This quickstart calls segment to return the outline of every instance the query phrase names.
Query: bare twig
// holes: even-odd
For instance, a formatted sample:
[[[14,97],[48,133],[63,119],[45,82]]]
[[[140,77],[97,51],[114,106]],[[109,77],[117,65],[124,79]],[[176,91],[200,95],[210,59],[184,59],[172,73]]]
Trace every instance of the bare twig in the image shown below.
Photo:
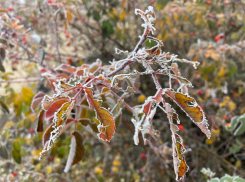
[[[58,34],[57,17],[58,13],[60,10],[59,8],[55,13],[54,19],[55,29],[56,44],[56,48],[58,56],[58,60],[60,64],[62,63],[61,58],[61,56],[59,50]]]

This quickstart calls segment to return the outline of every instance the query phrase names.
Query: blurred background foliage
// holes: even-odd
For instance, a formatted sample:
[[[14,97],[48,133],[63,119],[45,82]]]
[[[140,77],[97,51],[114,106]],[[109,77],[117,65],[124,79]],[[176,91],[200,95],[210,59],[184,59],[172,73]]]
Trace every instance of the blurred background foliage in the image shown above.
[[[42,133],[35,132],[39,110],[31,111],[30,106],[33,96],[40,90],[50,94],[50,89],[41,74],[52,70],[61,63],[66,63],[76,66],[86,63],[93,63],[99,57],[105,65],[114,59],[118,60],[120,56],[114,53],[115,48],[132,51],[138,41],[143,30],[141,26],[142,20],[134,14],[134,8],[146,9],[149,5],[153,6],[156,13],[155,30],[155,37],[163,40],[164,45],[163,51],[179,55],[180,58],[187,58],[193,61],[199,61],[200,65],[197,70],[187,65],[180,65],[181,74],[193,83],[194,88],[189,89],[190,95],[194,96],[199,104],[203,107],[210,125],[212,135],[211,139],[206,139],[199,129],[193,125],[181,110],[176,109],[180,116],[181,123],[180,132],[187,149],[186,160],[190,168],[185,181],[206,181],[213,176],[201,172],[201,168],[209,168],[215,173],[215,177],[222,178],[225,174],[236,175],[245,178],[245,104],[244,100],[245,94],[245,40],[245,2],[241,0],[226,1],[214,0],[173,1],[169,0],[102,0],[98,1],[80,0],[57,0],[17,1],[9,0],[1,3],[0,13],[1,17],[1,27],[0,94],[0,158],[0,181],[126,181],[175,181],[172,158],[171,136],[166,116],[159,111],[154,119],[154,128],[160,131],[160,138],[156,141],[151,139],[149,145],[143,145],[135,146],[133,140],[134,129],[126,110],[117,128],[115,135],[109,144],[103,142],[95,135],[84,127],[79,128],[83,135],[86,152],[83,161],[76,165],[67,173],[63,173],[68,154],[70,142],[70,135],[63,133],[49,155],[43,160],[38,160],[42,145]],[[142,76],[140,90],[127,101],[132,106],[143,102],[146,98],[154,93],[154,85],[150,77]],[[168,77],[160,77],[162,86],[168,85]],[[151,47],[155,43],[147,41],[144,46]],[[134,64],[135,69],[141,69],[138,64]],[[5,13],[9,16],[8,20],[4,19]]]

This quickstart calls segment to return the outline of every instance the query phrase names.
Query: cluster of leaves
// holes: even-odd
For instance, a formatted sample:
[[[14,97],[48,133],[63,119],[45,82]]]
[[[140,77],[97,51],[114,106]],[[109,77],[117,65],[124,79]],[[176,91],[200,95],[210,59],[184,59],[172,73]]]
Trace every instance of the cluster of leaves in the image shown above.
[[[84,64],[77,68],[64,64],[60,65],[55,71],[60,73],[56,75],[49,73],[44,74],[55,92],[55,94],[51,97],[40,92],[33,98],[32,109],[36,108],[37,104],[41,102],[41,110],[39,116],[37,132],[43,132],[43,123],[44,118],[51,121],[43,136],[43,150],[40,154],[40,158],[46,155],[60,134],[61,134],[72,125],[75,125],[74,131],[72,133],[70,151],[65,170],[66,173],[73,164],[77,163],[83,158],[85,151],[82,141],[82,135],[76,130],[76,124],[80,123],[83,125],[97,125],[97,134],[100,139],[109,142],[112,138],[115,132],[115,119],[120,118],[121,112],[120,105],[124,105],[128,110],[132,112],[133,119],[131,119],[135,127],[134,142],[137,146],[139,142],[138,134],[141,132],[145,144],[147,144],[146,134],[150,134],[153,138],[157,138],[158,132],[152,127],[152,120],[158,107],[167,114],[172,134],[173,160],[177,181],[183,178],[188,168],[184,158],[185,149],[182,138],[177,134],[179,121],[178,115],[169,103],[167,103],[163,97],[165,95],[172,99],[192,120],[206,135],[210,139],[210,133],[206,119],[203,111],[193,98],[188,95],[188,90],[187,86],[193,86],[190,82],[181,76],[176,62],[182,62],[191,64],[196,68],[198,63],[179,58],[175,55],[171,55],[161,51],[162,41],[148,35],[155,30],[152,23],[155,19],[155,14],[151,6],[144,12],[138,9],[135,10],[135,15],[139,14],[144,21],[144,32],[135,48],[132,52],[124,51],[116,49],[117,54],[123,53],[127,55],[125,59],[114,61],[109,66],[103,66],[99,60],[91,65]],[[128,96],[136,92],[138,85],[137,79],[141,75],[151,75],[156,87],[156,94],[145,100],[144,104],[132,107],[123,101]],[[145,69],[145,72],[131,71],[125,67],[137,61],[142,64]],[[169,76],[169,88],[162,88],[156,76],[158,74]],[[157,42],[157,45],[149,49],[141,48],[146,39],[150,39]],[[179,87],[176,92],[172,88],[172,79],[178,80]],[[82,114],[88,112],[89,108],[95,112],[94,116]],[[75,118],[68,118],[74,109]],[[151,65],[155,65],[160,68],[154,70]],[[174,120],[177,122],[175,125]]]

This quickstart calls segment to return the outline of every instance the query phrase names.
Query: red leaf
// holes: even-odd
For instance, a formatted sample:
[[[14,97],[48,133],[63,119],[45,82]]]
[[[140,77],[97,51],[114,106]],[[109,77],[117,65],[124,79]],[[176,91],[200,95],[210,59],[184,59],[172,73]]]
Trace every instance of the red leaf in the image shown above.
[[[38,92],[33,98],[32,100],[31,107],[32,110],[35,110],[41,102],[43,98],[46,94],[43,92]]]
[[[43,110],[41,110],[38,117],[38,123],[36,131],[39,132],[43,132],[43,127],[44,115],[45,111]]]
[[[54,113],[57,112],[58,109],[65,103],[70,101],[70,99],[68,98],[62,98],[64,99],[60,99],[52,103],[51,105],[46,112],[46,119],[48,119],[54,116]]]
[[[45,131],[43,135],[43,146],[45,146],[46,142],[49,141],[50,137],[51,134],[50,134],[53,130],[54,123],[52,123],[52,125],[51,123]]]

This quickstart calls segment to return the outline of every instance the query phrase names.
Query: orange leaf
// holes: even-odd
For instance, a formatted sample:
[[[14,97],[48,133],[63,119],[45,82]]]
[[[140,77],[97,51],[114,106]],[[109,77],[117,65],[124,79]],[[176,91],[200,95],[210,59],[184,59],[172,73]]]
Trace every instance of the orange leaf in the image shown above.
[[[65,103],[70,101],[70,99],[68,98],[64,98],[60,99],[52,103],[46,112],[46,119],[48,119],[54,116],[54,113]]]
[[[176,153],[174,154],[178,155],[174,157],[177,157],[179,159],[177,167],[178,167],[177,171],[178,175],[177,174],[176,180],[181,180],[184,176],[186,172],[187,172],[189,167],[187,165],[184,158],[183,151],[185,151],[185,150],[182,144],[178,142],[176,144],[177,148],[176,146],[175,151]]]
[[[68,158],[64,172],[68,172],[71,166],[81,161],[83,158],[85,154],[85,148],[83,144],[83,140],[82,136],[79,132],[75,131],[72,134],[70,149],[69,155]]]
[[[186,95],[179,93],[174,92],[176,91],[170,90],[165,90],[165,93],[181,108],[190,118],[202,131],[202,132],[206,134],[206,135],[209,139],[211,135],[209,128],[208,130],[208,124],[205,116],[203,111],[200,106],[196,103],[195,99],[187,95]]]
[[[69,24],[72,20],[73,18],[73,17],[70,11],[66,11],[66,17]]]
[[[98,125],[98,129],[100,133],[98,135],[101,139],[106,141],[110,141],[115,131],[115,123],[112,114],[109,113],[109,111],[102,107],[100,107],[101,103],[101,101],[97,100],[96,101],[93,97],[91,88],[85,87],[84,89],[87,99],[88,102],[91,108],[93,108],[96,113],[96,118],[100,121],[100,125]]]

